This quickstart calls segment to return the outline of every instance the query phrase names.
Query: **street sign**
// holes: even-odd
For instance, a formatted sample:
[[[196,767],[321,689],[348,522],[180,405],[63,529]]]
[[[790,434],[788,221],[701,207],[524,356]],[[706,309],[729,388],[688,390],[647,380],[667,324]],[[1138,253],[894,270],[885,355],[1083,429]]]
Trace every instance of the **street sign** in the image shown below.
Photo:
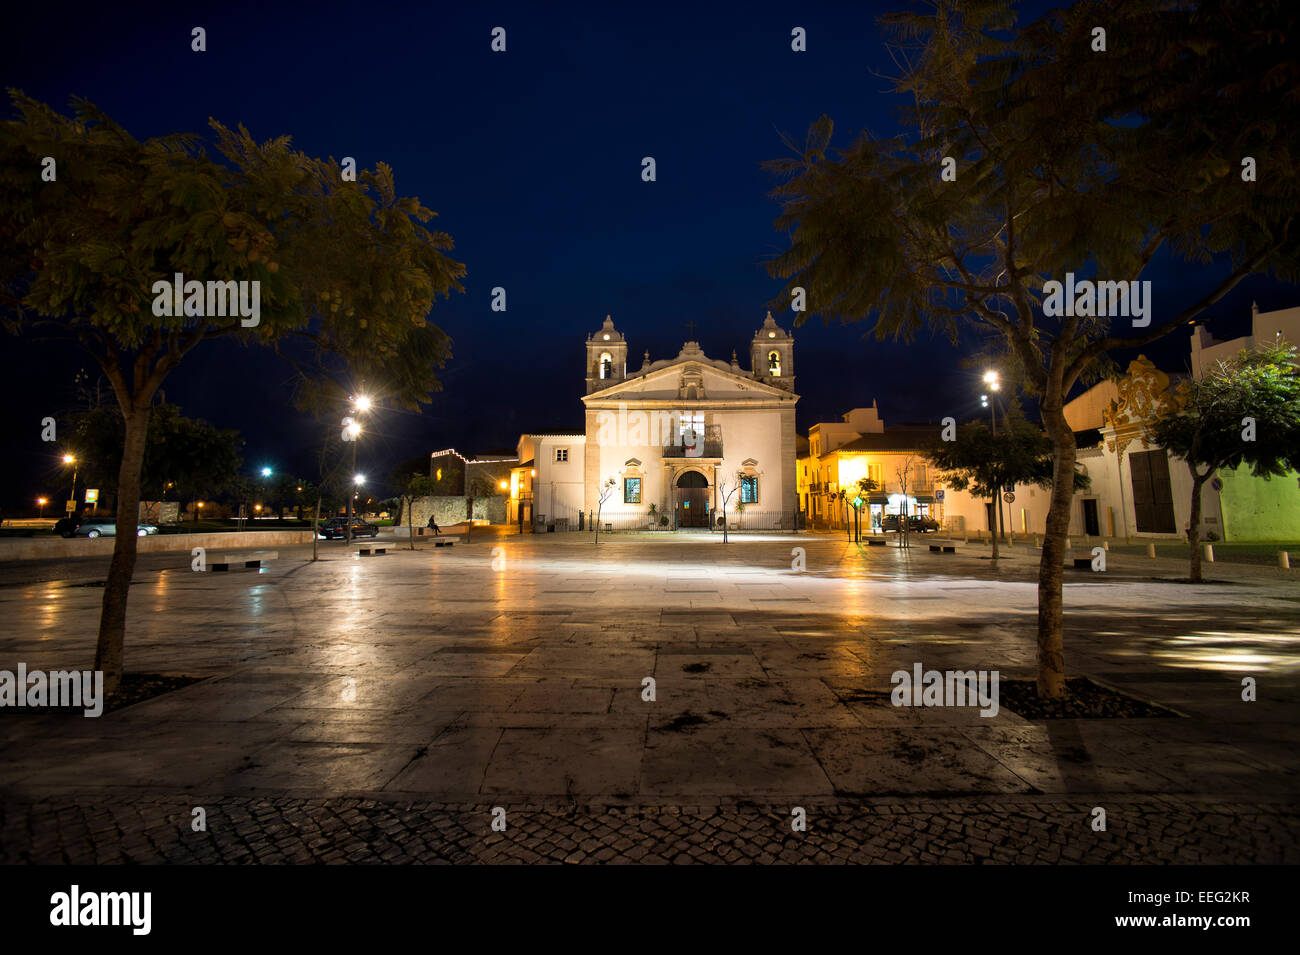
[[[1222,491],[1223,487],[1223,481],[1217,476],[1212,479],[1211,484],[1212,489],[1216,492]]]
[[[941,501],[944,499],[945,492],[942,488],[935,491],[935,496],[936,500]]]
[[[853,506],[857,509],[860,508],[863,502],[861,497],[855,497],[852,502]]]
[[[66,513],[71,514],[75,511],[77,501],[74,499],[66,502],[66,506],[65,507]]]
[[[1014,492],[1014,484],[1009,484],[1003,486],[1002,490],[1005,492],[1010,493]]]
[[[91,504],[97,503],[98,497],[98,489],[86,489],[85,494],[85,502]]]
[[[1003,495],[1003,500],[1007,503],[1013,503],[1015,499],[1015,494],[1011,492],[1005,492]]]

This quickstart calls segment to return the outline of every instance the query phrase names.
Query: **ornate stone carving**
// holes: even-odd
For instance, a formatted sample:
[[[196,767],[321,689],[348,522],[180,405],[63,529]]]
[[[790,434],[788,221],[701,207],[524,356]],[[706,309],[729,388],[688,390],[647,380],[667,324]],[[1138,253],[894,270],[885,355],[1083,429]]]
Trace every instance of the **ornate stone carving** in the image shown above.
[[[1117,381],[1118,395],[1103,412],[1103,420],[1114,432],[1114,436],[1106,441],[1106,448],[1122,456],[1129,445],[1136,439],[1141,438],[1144,447],[1149,447],[1147,432],[1158,418],[1172,410],[1174,399],[1169,390],[1170,379],[1144,356],[1140,356],[1129,364],[1126,376]]]

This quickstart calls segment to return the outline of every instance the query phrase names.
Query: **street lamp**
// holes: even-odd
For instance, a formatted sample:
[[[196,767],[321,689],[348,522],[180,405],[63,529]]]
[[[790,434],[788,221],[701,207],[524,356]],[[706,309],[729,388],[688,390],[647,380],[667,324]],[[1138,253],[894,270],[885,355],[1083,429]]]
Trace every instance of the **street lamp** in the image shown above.
[[[75,487],[77,482],[78,464],[77,459],[72,454],[65,454],[62,459],[63,463],[73,465],[74,471],[72,483],[72,490],[70,496],[70,500],[73,506],[73,510],[75,510]]]
[[[39,510],[38,517],[43,517],[43,508],[47,502],[47,498],[41,497],[37,499]]]
[[[994,504],[997,512],[996,527],[992,528],[992,533],[999,536],[1002,540],[1006,539],[1001,495],[1002,491],[1001,487],[995,487],[993,491],[994,495]],[[992,435],[996,438],[996,410],[993,399],[987,394],[981,394],[981,406],[990,409]],[[999,373],[994,370],[988,370],[983,377],[984,382],[993,393],[1000,389],[1000,380]]]
[[[269,467],[263,467],[261,470],[261,476],[264,478],[268,478],[272,476],[273,470]]]

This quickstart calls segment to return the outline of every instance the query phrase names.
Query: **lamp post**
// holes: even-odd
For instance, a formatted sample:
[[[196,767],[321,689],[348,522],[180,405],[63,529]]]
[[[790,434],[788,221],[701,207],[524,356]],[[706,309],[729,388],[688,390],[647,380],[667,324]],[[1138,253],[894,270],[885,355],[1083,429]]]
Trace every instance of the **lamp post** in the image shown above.
[[[41,497],[37,499],[38,506],[39,508],[38,517],[43,518],[43,508],[47,502],[47,498]]]
[[[347,419],[346,433],[352,445],[351,469],[354,475],[354,483],[357,488],[364,482],[364,477],[356,473],[357,461],[357,439],[362,432],[360,424],[352,419]],[[352,522],[354,511],[354,503],[355,490],[348,496],[347,507],[347,517],[345,537],[346,542],[349,546],[353,538],[352,530]],[[372,407],[372,401],[368,396],[359,395],[352,398],[352,411],[357,414],[369,412]]]
[[[72,488],[70,496],[70,500],[73,506],[73,510],[75,510],[75,487],[77,482],[78,466],[77,458],[70,454],[65,454],[62,459],[64,464],[72,464],[74,471],[72,482]]]
[[[993,533],[997,534],[998,538],[1005,543],[1006,537],[1001,495],[1002,487],[998,484],[994,489],[994,504],[997,516],[996,521],[997,526]],[[985,373],[983,380],[992,393],[1000,390],[1000,379],[998,371],[990,370]],[[993,437],[996,438],[996,409],[994,403],[996,396],[981,395],[982,403],[990,409]]]

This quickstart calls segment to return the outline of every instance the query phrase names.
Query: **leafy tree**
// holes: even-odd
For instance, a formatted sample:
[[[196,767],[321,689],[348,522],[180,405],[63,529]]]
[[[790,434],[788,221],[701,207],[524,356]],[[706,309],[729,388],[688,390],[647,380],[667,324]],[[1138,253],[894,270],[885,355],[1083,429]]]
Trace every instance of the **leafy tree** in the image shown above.
[[[1220,470],[1231,470],[1248,463],[1254,476],[1268,478],[1285,475],[1289,470],[1300,470],[1300,370],[1297,366],[1295,347],[1280,342],[1242,351],[1234,360],[1218,362],[1200,378],[1187,379],[1179,385],[1173,408],[1153,426],[1151,434],[1156,443],[1185,459],[1193,484],[1188,529],[1190,578],[1194,583],[1203,580],[1199,527],[1201,522],[1203,485]]]
[[[776,227],[791,234],[791,246],[769,265],[772,274],[803,290],[811,314],[851,321],[875,317],[875,336],[911,338],[926,326],[956,341],[966,328],[992,335],[1036,402],[1054,454],[1054,481],[1039,574],[1038,693],[1050,699],[1065,696],[1062,580],[1077,448],[1063,409],[1075,385],[1097,379],[1112,369],[1111,352],[1144,344],[1202,319],[1206,310],[1250,274],[1269,269],[1286,280],[1300,279],[1300,244],[1296,240],[1296,156],[1300,151],[1294,94],[1297,60],[1280,38],[1297,33],[1297,4],[1111,0],[1070,5],[1017,30],[1014,9],[999,0],[935,0],[925,11],[886,18],[895,31],[904,134],[885,140],[864,133],[845,148],[832,148],[833,124],[827,116],[815,122],[795,156],[767,164],[782,181],[774,193],[783,205]],[[1045,282],[1065,282],[1067,272],[1108,281],[1141,281],[1159,254],[1227,266],[1167,322],[1152,320],[1147,296],[1146,325],[1101,314],[1085,300],[1069,312],[1044,315]],[[1096,27],[1105,28],[1105,52],[1097,49]]]
[[[339,163],[294,151],[287,136],[259,143],[241,126],[233,130],[211,120],[215,155],[194,135],[169,135],[141,141],[85,100],[75,100],[71,117],[11,90],[17,118],[0,125],[0,298],[9,331],[73,342],[92,354],[111,385],[124,421],[115,546],[104,595],[95,667],[104,671],[107,692],[116,691],[122,675],[127,598],[136,558],[135,528],[151,407],[163,381],[195,347],[217,337],[270,346],[294,363],[303,382],[316,382],[342,367],[383,387],[390,400],[415,408],[437,385],[434,371],[448,356],[449,339],[425,319],[437,297],[458,289],[464,267],[443,254],[452,241],[423,225],[434,215],[413,198],[398,197],[391,168],[383,163],[344,182]],[[190,300],[177,312],[154,287],[178,273],[187,281],[260,282],[260,316],[207,315]],[[57,179],[43,182],[44,157],[55,159]]]
[[[969,490],[978,496],[991,498],[996,506],[998,496],[1005,485],[1032,485],[1051,488],[1056,475],[1052,441],[1026,420],[1017,407],[1012,405],[1004,419],[1002,428],[995,434],[989,425],[980,420],[958,426],[954,442],[936,441],[925,449],[925,456],[945,477],[952,488],[960,491]],[[1089,479],[1076,469],[1072,491],[1089,487]],[[992,535],[992,557],[999,559],[998,534]]]
[[[405,514],[410,542],[410,549],[414,550],[414,537],[412,521],[413,504],[415,499],[437,494],[438,485],[424,470],[424,458],[417,458],[399,464],[394,470],[389,480],[390,485],[398,490],[401,509]]]
[[[240,452],[243,442],[236,431],[216,428],[206,421],[184,417],[177,406],[160,402],[149,407],[148,436],[140,480],[141,495],[151,500],[193,500],[215,496],[231,488],[242,462]],[[102,404],[75,411],[65,416],[63,429],[75,454],[87,487],[96,486],[106,495],[117,495],[126,426],[117,407]]]

